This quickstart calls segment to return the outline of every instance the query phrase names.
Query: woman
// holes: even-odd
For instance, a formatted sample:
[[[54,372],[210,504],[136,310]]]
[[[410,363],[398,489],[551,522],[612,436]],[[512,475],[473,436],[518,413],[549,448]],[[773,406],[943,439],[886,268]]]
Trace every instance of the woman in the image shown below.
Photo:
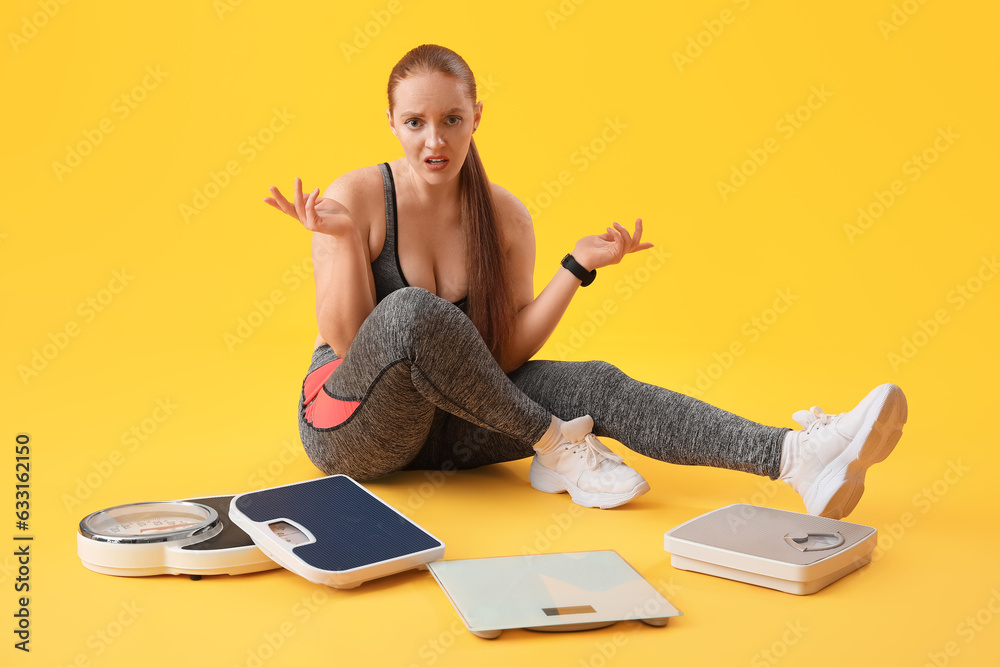
[[[594,279],[596,271],[653,246],[641,241],[642,223],[637,219],[633,234],[616,222],[603,233],[581,238],[537,298],[533,290],[534,239],[530,216],[518,198],[487,179],[473,137],[483,116],[472,71],[461,57],[445,47],[425,44],[408,52],[390,72],[387,121],[403,147],[404,158],[351,171],[332,183],[321,198],[317,188],[305,196],[298,178],[291,203],[275,187],[264,201],[299,221],[312,232],[319,335],[299,402],[300,437],[312,462],[327,474],[342,473],[363,481],[399,470],[460,469],[534,456],[528,477],[533,488],[550,493],[568,492],[575,503],[606,509],[626,503],[649,490],[647,481],[595,437],[607,436],[646,456],[672,463],[724,467],[784,480],[803,496],[808,513],[838,518],[848,515],[860,499],[867,467],[885,458],[895,446],[906,418],[906,401],[900,389],[891,383],[874,389],[852,412],[831,416],[817,408],[794,415],[805,431],[763,426],[679,393],[635,381],[606,362],[529,361],[550,336],[577,290]]]

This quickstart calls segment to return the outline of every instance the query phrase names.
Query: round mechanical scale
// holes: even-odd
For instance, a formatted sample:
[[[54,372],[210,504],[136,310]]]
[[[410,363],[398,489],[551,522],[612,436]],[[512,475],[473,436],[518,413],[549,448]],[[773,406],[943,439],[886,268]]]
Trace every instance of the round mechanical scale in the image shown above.
[[[187,574],[195,578],[205,574],[239,574],[277,568],[277,564],[261,552],[245,532],[228,520],[227,512],[232,495],[175,501],[155,501],[124,504],[91,513],[80,522],[77,538],[78,553],[84,566],[99,573],[121,576],[145,576],[161,574]]]

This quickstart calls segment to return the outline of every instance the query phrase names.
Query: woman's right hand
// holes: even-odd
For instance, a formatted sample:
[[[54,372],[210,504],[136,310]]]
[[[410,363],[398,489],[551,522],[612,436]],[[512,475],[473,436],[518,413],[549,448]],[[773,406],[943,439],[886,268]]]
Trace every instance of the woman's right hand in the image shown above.
[[[303,196],[301,179],[296,177],[294,203],[287,200],[275,186],[269,187],[274,197],[265,197],[263,201],[298,220],[307,230],[321,233],[336,237],[342,237],[355,230],[355,225],[347,208],[332,198],[320,198],[318,187],[307,196]]]

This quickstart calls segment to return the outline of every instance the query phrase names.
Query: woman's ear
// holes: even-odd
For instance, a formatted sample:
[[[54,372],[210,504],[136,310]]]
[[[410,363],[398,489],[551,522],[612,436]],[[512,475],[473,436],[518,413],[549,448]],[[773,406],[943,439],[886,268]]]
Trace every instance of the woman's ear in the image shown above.
[[[387,117],[390,127],[391,130],[394,135],[396,135],[396,131],[394,125],[392,117],[390,110],[386,110]]]
[[[474,114],[474,131],[478,126],[481,121],[483,104],[481,101],[480,101],[476,103]]]

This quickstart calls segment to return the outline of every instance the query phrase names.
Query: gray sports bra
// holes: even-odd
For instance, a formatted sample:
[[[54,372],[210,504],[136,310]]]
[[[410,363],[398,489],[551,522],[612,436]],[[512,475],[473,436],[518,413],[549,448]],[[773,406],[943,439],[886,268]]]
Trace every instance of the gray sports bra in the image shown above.
[[[393,291],[409,285],[404,276],[399,261],[397,242],[398,231],[397,208],[394,182],[388,162],[379,164],[384,184],[385,207],[386,213],[386,228],[385,241],[381,252],[371,263],[376,291],[376,303],[380,302],[383,298]],[[467,297],[453,303],[466,313]]]

